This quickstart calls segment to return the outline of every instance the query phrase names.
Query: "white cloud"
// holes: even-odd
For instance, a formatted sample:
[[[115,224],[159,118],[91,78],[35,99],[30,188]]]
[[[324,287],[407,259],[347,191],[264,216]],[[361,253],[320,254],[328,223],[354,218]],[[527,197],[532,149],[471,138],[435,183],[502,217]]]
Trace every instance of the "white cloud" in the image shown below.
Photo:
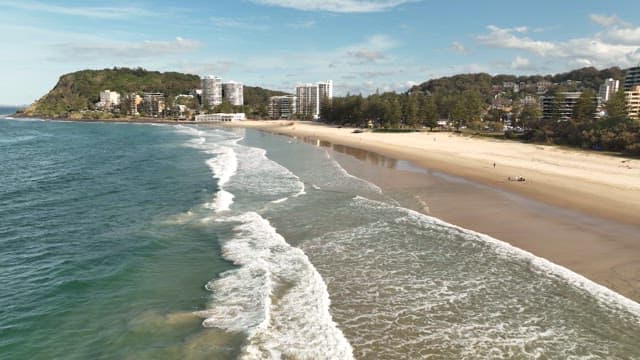
[[[336,87],[334,90],[336,94],[341,96],[348,93],[352,94],[362,94],[366,96],[373,93],[378,92],[382,93],[387,92],[405,92],[419,83],[410,80],[404,81],[394,81],[384,82],[368,80],[363,82],[346,82],[339,84],[339,88]]]
[[[341,13],[359,13],[376,12],[388,10],[403,4],[416,1],[417,0],[250,0],[255,3],[265,5],[276,6],[295,9],[305,11],[323,11]]]
[[[607,30],[603,37],[609,40],[621,44],[625,44],[639,46],[640,44],[640,27],[636,27],[634,28],[631,27],[627,28],[615,28]]]
[[[516,56],[516,58],[512,61],[511,66],[514,70],[531,70],[532,68],[532,64],[530,60],[526,58],[520,56]]]
[[[349,56],[350,56],[363,61],[373,61],[380,60],[386,58],[386,55],[380,51],[364,49],[359,49],[361,50],[356,50],[348,52]]]
[[[633,45],[638,46],[640,45],[640,27],[634,27],[632,24],[621,19],[616,15],[606,16],[608,15],[592,14],[588,17],[595,23],[605,27],[605,30],[597,35],[598,38],[604,39],[615,44]]]
[[[599,67],[619,65],[624,67],[636,64],[640,59],[637,51],[640,45],[640,40],[635,38],[640,34],[640,30],[632,29],[620,29],[616,28],[607,32],[595,34],[591,37],[577,38],[561,41],[548,41],[534,40],[523,35],[515,34],[516,29],[500,28],[492,25],[487,27],[490,33],[476,37],[479,42],[488,46],[505,49],[525,50],[540,57],[554,59],[563,59],[575,64],[577,60],[581,63]]]
[[[262,31],[267,30],[271,27],[259,21],[253,21],[253,22],[236,19],[219,17],[211,17],[210,19],[215,27],[233,28],[251,30],[258,30]]]
[[[368,62],[374,62],[388,58],[387,52],[397,46],[397,42],[392,38],[386,35],[373,35],[367,39],[364,43],[350,46],[342,50],[344,56],[352,58],[361,63]]]
[[[454,42],[453,42],[450,49],[455,52],[463,54],[466,54],[467,52],[467,51],[464,45],[456,41]]]
[[[289,24],[288,26],[295,29],[305,29],[314,27],[317,23],[317,21],[313,20],[310,20],[306,21],[302,21]]]
[[[480,42],[491,47],[517,49],[529,51],[537,54],[543,56],[555,50],[556,50],[556,45],[550,42],[533,40],[527,37],[520,37],[514,34],[514,32],[523,33],[526,28],[522,27],[513,29],[505,28],[500,28],[490,24],[487,28],[490,30],[489,34],[481,35],[477,37]]]
[[[65,43],[54,46],[54,50],[59,54],[53,59],[60,61],[75,61],[78,59],[90,59],[94,60],[111,59],[130,59],[149,58],[166,55],[175,54],[196,50],[202,46],[200,42],[193,40],[177,37],[174,41],[169,41],[118,42],[82,42]]]
[[[600,14],[590,14],[589,17],[591,21],[597,24],[605,27],[609,27],[614,25],[629,26],[629,23],[622,20],[617,15],[613,15],[609,16]]]
[[[167,69],[178,69],[183,72],[193,74],[203,75],[208,75],[212,74],[220,76],[227,74],[231,68],[233,68],[235,64],[234,62],[229,60],[205,61],[200,62],[194,61],[187,61],[183,60],[170,65]]]
[[[22,10],[51,13],[51,14],[108,19],[122,19],[135,17],[156,15],[148,10],[136,7],[128,6],[115,6],[111,7],[107,6],[97,7],[78,6],[80,7],[52,5],[37,1],[0,1],[0,5]]]

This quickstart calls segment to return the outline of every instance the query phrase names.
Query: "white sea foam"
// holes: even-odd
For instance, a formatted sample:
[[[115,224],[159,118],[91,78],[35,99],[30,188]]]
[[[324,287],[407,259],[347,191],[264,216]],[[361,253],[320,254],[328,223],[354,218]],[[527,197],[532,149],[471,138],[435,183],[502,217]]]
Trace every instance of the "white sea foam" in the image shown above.
[[[186,146],[192,147],[214,156],[205,161],[213,173],[213,177],[218,180],[218,190],[211,202],[204,204],[204,207],[219,212],[228,211],[234,201],[234,194],[224,189],[225,184],[236,174],[238,166],[238,160],[234,149],[242,138],[233,133],[217,129],[210,129],[206,131],[190,126],[178,125],[174,127],[177,132],[192,136],[192,138],[186,142]]]
[[[197,314],[206,318],[202,324],[207,327],[215,327],[231,331],[241,331],[247,333],[247,340],[242,350],[241,359],[289,358],[304,359],[353,359],[351,347],[332,319],[329,312],[330,300],[323,280],[302,251],[289,245],[264,218],[253,211],[223,220],[241,224],[234,228],[236,235],[222,244],[223,256],[240,267],[224,273],[217,279],[211,281],[206,287],[213,292],[213,300],[209,309]]]
[[[177,132],[188,135],[199,136],[200,136],[204,133],[202,131],[196,128],[189,126],[180,125],[176,125],[174,128]]]
[[[614,309],[622,310],[634,315],[640,319],[640,304],[606,287],[596,283],[579,274],[572,271],[567,268],[535,255],[525,250],[516,247],[506,242],[494,238],[488,235],[480,233],[451,224],[430,216],[406,208],[396,207],[401,211],[406,212],[409,222],[423,222],[430,225],[436,224],[447,228],[456,230],[467,239],[477,241],[482,241],[493,246],[494,250],[499,254],[503,256],[525,260],[532,265],[534,269],[548,276],[556,277],[573,286],[583,290],[591,294],[604,305]],[[382,207],[390,206],[386,204],[357,196],[354,201],[366,202],[370,205]]]
[[[286,197],[298,197],[305,194],[305,187],[303,182],[287,168],[269,159],[266,155],[266,150],[259,148],[240,146],[238,148],[238,176],[234,178],[233,184],[233,189],[262,198],[267,201],[281,200]]]
[[[232,176],[234,176],[238,168],[238,161],[236,153],[231,147],[224,146],[220,146],[213,150],[206,151],[209,154],[215,154],[216,156],[207,160],[207,164],[211,169],[214,175],[214,177],[218,179],[218,186],[222,187],[224,185],[229,181]]]
[[[219,189],[214,198],[213,201],[205,204],[205,208],[211,209],[217,212],[221,212],[230,210],[230,208],[233,203],[234,195],[226,190]]]
[[[517,256],[479,235],[407,209],[357,196],[346,204],[336,206],[333,215],[337,218],[349,218],[351,213],[357,213],[352,226],[343,226],[333,230],[319,232],[317,237],[302,242],[301,246],[325,280],[334,300],[333,317],[348,336],[357,358],[457,358],[464,359],[487,358],[538,358],[542,357],[583,358],[589,354],[609,354],[615,358],[625,358],[625,341],[619,346],[612,346],[608,339],[637,331],[637,317],[617,301],[613,304],[557,275],[544,272],[528,257]],[[600,325],[607,330],[595,333],[592,327]]]
[[[163,221],[165,224],[169,224],[178,225],[185,224],[193,220],[195,216],[194,212],[190,210],[186,212],[174,215],[169,217]]]
[[[384,194],[381,188],[373,183],[360,178],[355,176],[351,174],[345,169],[341,166],[339,162],[329,155],[329,151],[325,150],[325,154],[326,158],[330,161],[331,165],[336,169],[341,176],[354,180],[360,185],[364,185],[368,189],[373,191],[379,194]]]

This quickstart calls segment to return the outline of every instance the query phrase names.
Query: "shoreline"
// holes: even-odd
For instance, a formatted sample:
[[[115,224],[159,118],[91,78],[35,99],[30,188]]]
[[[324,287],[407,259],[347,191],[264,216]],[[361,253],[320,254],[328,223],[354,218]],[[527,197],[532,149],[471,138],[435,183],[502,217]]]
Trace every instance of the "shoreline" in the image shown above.
[[[585,161],[593,157],[602,157],[608,162],[625,160],[598,154],[587,154],[559,148],[545,147],[543,151],[536,145],[467,138],[446,133],[415,133],[409,134],[369,133],[357,134],[351,129],[296,122],[266,123],[262,122],[224,124],[233,127],[246,127],[299,138],[317,145],[331,148],[347,171],[379,186],[407,207],[456,225],[488,235],[565,267],[615,291],[636,302],[640,302],[640,243],[636,237],[640,232],[640,202],[635,202],[640,191],[635,192],[633,183],[624,188],[626,177],[616,178],[612,183],[580,180],[580,173],[564,176],[540,172],[535,166],[531,168],[502,165],[499,161],[494,171],[491,161],[465,158],[471,156],[451,150],[452,144],[445,144],[450,135],[456,143],[465,144],[465,150],[472,154],[475,148],[498,144],[528,148],[532,151],[551,153],[552,157],[559,153]],[[602,196],[575,202],[574,196],[592,196],[589,192],[608,187],[618,187],[613,195],[620,193],[627,197],[608,199]],[[428,145],[439,142],[444,148],[438,153],[416,153],[415,136]],[[617,218],[619,212],[618,203],[624,204],[623,209],[637,209],[623,219]],[[507,174],[525,176],[526,182],[510,182],[506,180]],[[548,181],[561,181],[547,191],[538,190]],[[595,202],[599,205],[594,209],[575,205],[588,205]],[[636,186],[640,187],[640,172],[636,169],[637,179]],[[571,192],[566,189],[571,186],[581,188]],[[459,161],[452,163],[445,161],[460,157]],[[404,139],[405,143],[398,143],[398,138]]]
[[[233,123],[215,123],[224,127],[241,127],[254,128],[278,134],[304,138],[311,138],[374,152],[390,158],[409,161],[422,168],[435,170],[475,181],[482,184],[492,186],[549,204],[632,225],[640,225],[640,159],[594,153],[548,145],[528,144],[506,140],[479,138],[446,132],[382,133],[353,133],[353,128],[340,128],[317,123],[294,121],[245,121]],[[509,181],[509,177],[521,176],[525,178],[525,182]]]
[[[635,301],[640,302],[640,211],[640,160],[560,148],[507,141],[480,139],[448,133],[353,133],[354,128],[339,128],[317,123],[288,121],[197,122],[151,121],[69,120],[87,122],[154,123],[250,128],[301,139],[319,146],[331,147],[341,165],[349,172],[375,184],[401,198],[404,206],[461,227],[485,234],[568,268]],[[524,176],[525,182],[508,181],[507,176]],[[562,173],[562,164],[569,169]]]

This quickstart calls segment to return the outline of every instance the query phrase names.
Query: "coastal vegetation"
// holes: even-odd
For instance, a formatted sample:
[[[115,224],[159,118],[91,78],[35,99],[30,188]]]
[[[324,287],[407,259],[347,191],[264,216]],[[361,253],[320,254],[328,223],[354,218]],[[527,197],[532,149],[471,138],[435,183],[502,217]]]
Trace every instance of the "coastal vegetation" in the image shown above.
[[[467,129],[478,133],[504,131],[504,137],[540,143],[559,144],[589,149],[609,151],[640,155],[640,121],[628,117],[625,108],[625,96],[622,91],[618,92],[601,108],[597,109],[596,92],[605,79],[611,78],[619,80],[624,79],[624,71],[616,67],[600,70],[590,67],[551,76],[525,76],[477,74],[464,74],[430,80],[414,87],[403,93],[389,92],[367,96],[347,94],[343,97],[334,97],[331,101],[325,100],[322,105],[320,117],[327,123],[360,127],[401,128],[428,128],[432,130],[438,126],[438,121],[455,130]],[[540,96],[555,97],[554,104],[559,104],[567,91],[580,91],[582,96],[577,100],[571,119],[561,118],[560,108],[554,108],[549,118],[542,118]],[[600,110],[605,110],[606,115],[600,116]]]
[[[119,114],[94,112],[100,91],[108,89],[123,94],[137,93],[140,95],[144,92],[159,92],[164,94],[168,107],[173,107],[176,95],[187,94],[194,89],[199,88],[201,79],[196,75],[173,72],[166,72],[150,71],[140,68],[113,68],[100,70],[84,70],[62,75],[54,88],[22,112],[26,116],[38,116],[52,118],[84,118],[89,117],[99,119],[111,118]],[[256,87],[244,86],[245,105],[239,108],[249,115],[260,117],[267,115],[268,100],[270,96],[284,94],[284,93]],[[219,106],[225,109],[229,108],[231,104],[223,104]],[[175,105],[184,103],[187,99],[180,99]]]

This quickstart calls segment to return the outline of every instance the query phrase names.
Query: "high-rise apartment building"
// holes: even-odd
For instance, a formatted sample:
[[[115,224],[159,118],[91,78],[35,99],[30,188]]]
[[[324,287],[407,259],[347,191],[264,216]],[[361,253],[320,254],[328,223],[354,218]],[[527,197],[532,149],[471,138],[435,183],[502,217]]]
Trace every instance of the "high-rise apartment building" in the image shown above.
[[[626,105],[627,115],[631,118],[636,119],[640,119],[640,85],[636,85],[629,90],[625,91]]]
[[[221,104],[223,99],[222,94],[222,80],[217,77],[209,75],[204,77],[201,81],[202,93],[202,102],[203,106],[216,106]]]
[[[319,100],[320,104],[319,105],[319,110],[322,110],[322,107],[325,102],[331,102],[331,101],[333,97],[333,82],[332,80],[328,80],[323,82],[318,82],[318,86]]]
[[[296,86],[296,110],[297,114],[304,118],[310,118],[317,119],[319,114],[319,109],[320,101],[319,94],[318,85],[312,84],[305,84]]]
[[[329,99],[329,100],[333,98],[333,82],[332,80],[328,80],[323,82],[318,82],[318,86],[319,96],[322,103],[323,98],[324,99]]]
[[[283,96],[273,96],[270,98],[269,111],[269,115],[271,119],[291,119],[296,113],[296,101],[297,97],[293,95],[285,95]]]
[[[623,87],[625,91],[630,91],[634,87],[637,85],[640,85],[640,64],[639,66],[633,67],[626,70],[625,78]]]
[[[238,106],[242,106],[244,102],[243,97],[243,85],[244,84],[232,81],[230,81],[222,84],[222,90],[223,100],[228,101],[232,105]]]
[[[598,95],[602,103],[606,103],[619,89],[619,84],[620,84],[619,80],[615,80],[611,78],[605,80],[603,84],[600,86]]]

